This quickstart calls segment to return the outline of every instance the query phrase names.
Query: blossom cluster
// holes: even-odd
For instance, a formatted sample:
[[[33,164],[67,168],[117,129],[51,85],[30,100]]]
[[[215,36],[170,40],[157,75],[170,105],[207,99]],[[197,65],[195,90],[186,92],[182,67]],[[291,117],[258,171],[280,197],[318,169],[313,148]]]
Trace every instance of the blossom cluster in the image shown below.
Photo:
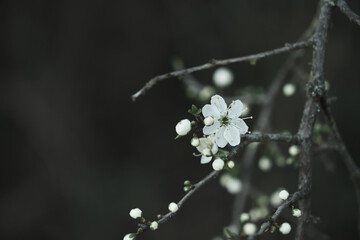
[[[204,164],[208,163],[214,159],[212,166],[214,170],[219,171],[225,167],[230,168],[234,167],[234,161],[227,161],[226,156],[227,151],[224,149],[228,144],[233,147],[239,145],[241,140],[241,135],[248,133],[248,127],[244,120],[241,116],[246,109],[240,100],[235,100],[228,106],[223,98],[217,94],[211,97],[210,103],[203,106],[201,110],[194,106],[188,111],[196,117],[196,121],[190,122],[190,120],[186,119],[179,121],[175,128],[179,138],[192,132],[194,137],[191,140],[191,145],[195,147],[199,153],[195,155],[201,157],[200,163]]]

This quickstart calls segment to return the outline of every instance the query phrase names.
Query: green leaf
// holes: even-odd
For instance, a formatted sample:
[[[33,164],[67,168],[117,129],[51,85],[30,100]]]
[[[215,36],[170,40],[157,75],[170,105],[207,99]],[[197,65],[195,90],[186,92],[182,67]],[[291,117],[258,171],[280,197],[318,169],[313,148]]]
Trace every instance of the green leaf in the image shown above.
[[[195,105],[193,104],[191,108],[191,109],[188,110],[188,112],[196,117],[200,115],[201,111],[201,109],[200,109]]]

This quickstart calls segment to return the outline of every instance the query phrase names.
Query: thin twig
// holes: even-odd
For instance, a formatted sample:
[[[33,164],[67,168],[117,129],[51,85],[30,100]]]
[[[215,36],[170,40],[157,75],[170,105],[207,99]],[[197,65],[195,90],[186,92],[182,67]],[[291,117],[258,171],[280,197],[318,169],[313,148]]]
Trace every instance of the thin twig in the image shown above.
[[[360,16],[353,12],[348,5],[345,0],[337,0],[336,3],[336,5],[344,15],[346,15],[350,21],[355,23],[360,26]]]
[[[229,65],[230,64],[244,62],[249,62],[258,61],[262,59],[266,58],[291,51],[308,47],[312,44],[310,40],[305,40],[307,41],[302,41],[296,42],[292,44],[287,44],[283,47],[259,53],[241,57],[219,60],[214,59],[205,64],[185,69],[171,72],[165,74],[159,75],[151,79],[146,83],[144,87],[131,96],[133,101],[137,100],[140,96],[145,94],[149,90],[160,81],[163,80],[178,77],[182,77],[189,74],[207,69],[213,68],[217,66]]]
[[[258,237],[260,236],[267,230],[271,227],[273,223],[275,223],[277,219],[284,209],[289,206],[292,202],[295,202],[301,199],[304,195],[304,193],[299,191],[293,194],[285,201],[279,206],[278,207],[274,214],[271,217],[271,219],[261,226],[261,227],[257,233],[253,235],[248,237],[247,240],[254,240]]]

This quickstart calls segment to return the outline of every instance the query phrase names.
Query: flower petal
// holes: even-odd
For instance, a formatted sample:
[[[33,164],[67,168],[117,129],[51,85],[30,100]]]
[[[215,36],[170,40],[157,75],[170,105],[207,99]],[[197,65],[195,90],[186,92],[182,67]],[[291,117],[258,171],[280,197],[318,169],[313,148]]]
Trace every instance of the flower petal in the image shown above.
[[[211,161],[212,157],[210,156],[211,157],[207,157],[203,155],[201,158],[201,159],[200,163],[203,164],[209,163]]]
[[[225,147],[227,144],[227,142],[224,136],[224,132],[225,128],[223,127],[221,127],[217,132],[215,136],[215,141],[217,145],[221,148]]]
[[[246,123],[240,118],[233,118],[231,122],[233,126],[237,127],[239,129],[240,133],[240,134],[244,134],[248,132],[248,127]]]
[[[235,118],[240,117],[243,111],[243,103],[239,100],[235,100],[237,101],[233,101],[230,105],[228,111],[228,116],[231,118]]]
[[[217,132],[220,127],[220,122],[216,120],[213,124],[209,126],[205,126],[203,129],[203,133],[206,135],[209,135],[214,133]],[[211,141],[210,139],[209,141]]]
[[[211,140],[210,140],[207,138],[201,138],[199,139],[200,143],[198,147],[195,148],[200,152],[201,154],[203,150],[210,147],[207,147],[211,144]]]
[[[217,95],[213,95],[211,99],[211,103],[212,105],[217,107],[217,108],[220,113],[220,115],[223,115],[227,113],[227,106],[224,99],[221,96]]]
[[[218,119],[220,117],[220,113],[216,106],[208,104],[206,104],[202,109],[202,113],[205,118],[209,116],[213,117],[214,119]]]
[[[231,146],[235,146],[240,144],[240,133],[238,128],[234,126],[227,126],[224,132],[224,136],[227,141],[228,141]]]

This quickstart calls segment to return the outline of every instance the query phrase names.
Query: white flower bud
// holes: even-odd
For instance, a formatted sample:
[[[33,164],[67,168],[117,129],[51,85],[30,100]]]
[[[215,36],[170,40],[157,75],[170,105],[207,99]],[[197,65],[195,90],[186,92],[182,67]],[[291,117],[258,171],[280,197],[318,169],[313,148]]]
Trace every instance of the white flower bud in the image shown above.
[[[206,148],[202,151],[202,155],[206,156],[210,156],[211,154],[211,153],[210,149]]]
[[[132,209],[129,214],[132,218],[137,219],[137,218],[141,218],[142,214],[142,211],[138,208],[134,208],[136,209]]]
[[[226,183],[226,187],[227,191],[231,194],[235,194],[239,193],[242,189],[242,183],[240,179],[231,177]]]
[[[295,85],[291,83],[288,83],[284,85],[283,88],[283,94],[288,97],[293,95],[294,94],[296,90],[296,86]]]
[[[195,147],[198,147],[200,144],[200,140],[197,138],[195,137],[191,139],[191,145]]]
[[[177,134],[183,136],[189,133],[191,129],[191,123],[188,119],[184,119],[179,122],[178,123],[176,126],[176,130]]]
[[[300,148],[296,145],[292,145],[291,147],[290,145],[288,152],[289,150],[289,154],[292,156],[295,156],[299,154],[300,152]]]
[[[255,234],[257,230],[257,228],[255,224],[253,223],[246,223],[245,225],[244,223],[243,229],[243,233],[246,235],[250,235],[250,236]]]
[[[211,86],[205,86],[205,87],[201,89],[198,96],[199,100],[204,102],[209,100],[215,93],[215,89]]]
[[[130,234],[125,235],[123,239],[124,240],[131,240],[135,238],[133,233],[128,233]]]
[[[271,160],[267,157],[264,157],[260,158],[260,159],[258,163],[258,167],[259,165],[260,170],[264,171],[268,171],[272,168],[272,164]]]
[[[158,229],[158,222],[154,221],[150,224],[150,229],[154,231]]]
[[[240,216],[240,222],[242,223],[250,220],[250,217],[248,213],[242,213]]]
[[[229,86],[233,81],[233,74],[228,68],[222,67],[220,68],[219,68],[214,72],[213,79],[214,84],[218,87],[222,87],[221,88]]]
[[[285,190],[281,190],[283,191],[280,191],[279,195],[280,199],[285,200],[289,197],[289,192]]]
[[[204,120],[204,124],[207,126],[209,126],[213,124],[214,123],[214,119],[210,116],[206,117]]]
[[[178,205],[176,203],[172,202],[171,202],[168,207],[168,208],[171,212],[175,212],[178,211]]]
[[[291,225],[289,223],[285,222],[283,223],[282,223],[279,229],[280,232],[285,235],[290,233],[291,229]]]
[[[294,208],[292,211],[292,215],[295,217],[300,217],[302,214],[301,210],[299,209]]]
[[[224,161],[222,159],[218,158],[219,159],[214,160],[212,164],[213,169],[217,171],[219,171],[223,169],[224,165]]]
[[[271,205],[275,207],[279,206],[282,202],[282,200],[279,196],[279,192],[281,191],[276,191],[271,195],[270,200]]]
[[[235,165],[234,161],[229,161],[227,164],[227,165],[230,169],[234,168]]]

